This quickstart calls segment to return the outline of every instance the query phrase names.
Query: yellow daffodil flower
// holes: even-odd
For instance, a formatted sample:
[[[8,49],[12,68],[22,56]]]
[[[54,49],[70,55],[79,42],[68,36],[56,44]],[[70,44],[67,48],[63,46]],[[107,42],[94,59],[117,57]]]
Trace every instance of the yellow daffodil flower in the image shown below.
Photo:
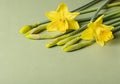
[[[97,43],[102,46],[104,46],[105,42],[106,42],[114,38],[114,37],[111,30],[115,27],[111,26],[109,26],[102,24],[103,20],[104,19],[102,19],[104,15],[100,16],[95,22],[91,22],[88,24],[88,28],[82,32],[81,38],[85,40],[91,40],[95,38]]]
[[[58,6],[58,7],[56,11],[51,11],[46,13],[46,15],[48,18],[48,20],[49,18],[51,22],[48,24],[47,29],[49,31],[56,31],[63,32],[63,33],[70,29],[76,30],[80,27],[79,26],[78,22],[74,20],[75,17],[81,13],[77,12],[74,12],[72,13],[68,11],[68,8],[66,4],[62,3]]]

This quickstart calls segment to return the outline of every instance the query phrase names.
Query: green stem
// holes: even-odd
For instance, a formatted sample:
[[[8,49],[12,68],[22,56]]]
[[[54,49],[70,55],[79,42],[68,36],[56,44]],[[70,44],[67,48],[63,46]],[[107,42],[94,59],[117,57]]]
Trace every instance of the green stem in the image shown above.
[[[120,26],[120,22],[118,22],[111,25],[115,27],[117,26]]]
[[[111,12],[105,13],[106,14],[105,18],[113,16],[120,13],[120,8],[119,8],[115,10],[110,11],[112,10],[109,11]]]
[[[48,20],[44,21],[38,24],[40,25],[45,24],[50,22],[51,21]]]
[[[96,17],[101,10],[107,5],[105,4],[107,4],[112,0],[106,0],[97,10],[95,14],[93,16],[90,21],[93,22],[95,22],[93,21],[97,18]]]
[[[109,21],[104,23],[107,25],[112,25],[115,26],[113,25],[117,23],[118,24],[117,22],[120,22],[120,18],[113,20],[109,22]]]
[[[109,7],[120,6],[120,2],[113,2],[115,3],[108,4],[107,7]]]
[[[120,6],[120,2],[116,2],[109,4],[105,7],[103,8],[105,9],[117,6]],[[96,11],[98,8],[92,8],[92,9],[80,11],[80,15],[83,14],[84,14]]]
[[[90,2],[89,2],[81,7],[78,8],[73,10],[74,11],[70,11],[72,12],[84,10],[90,7],[91,6],[92,6],[97,3],[103,0],[94,0]]]
[[[113,33],[119,32],[117,31],[120,31],[120,26],[117,27],[112,30]]]
[[[120,17],[120,10],[116,9],[118,10],[111,11],[111,13],[107,14],[105,14],[104,18],[103,16],[104,21],[107,21],[111,19]],[[86,17],[84,18],[78,19],[80,18],[76,19],[79,23],[81,22],[85,22],[90,20],[92,18],[90,17]],[[98,14],[97,17],[101,15],[102,14]]]
[[[118,18],[120,17],[120,14],[114,16],[113,17],[107,18],[107,21]]]

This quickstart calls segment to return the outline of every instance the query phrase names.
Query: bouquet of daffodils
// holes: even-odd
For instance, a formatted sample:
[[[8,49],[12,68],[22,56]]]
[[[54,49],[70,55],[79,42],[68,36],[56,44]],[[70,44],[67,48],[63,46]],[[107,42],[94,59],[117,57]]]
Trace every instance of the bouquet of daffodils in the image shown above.
[[[103,46],[109,41],[115,38],[115,33],[119,31],[120,31],[120,2],[116,0],[94,0],[80,7],[75,9],[76,10],[69,11],[67,5],[64,3],[60,3],[55,11],[50,11],[46,12],[46,17],[47,15],[48,20],[44,21],[43,22],[30,25],[23,26],[20,30],[20,33],[24,35],[27,38],[34,40],[53,39],[45,45],[47,46],[45,47],[50,48],[56,46],[62,46],[62,50],[67,52],[72,51],[74,51],[91,45],[96,42],[98,44],[101,46]],[[102,3],[99,8],[91,7],[94,5],[100,3],[98,2],[102,2]],[[52,32],[58,32],[54,34],[48,34]],[[84,13],[87,16],[89,16],[89,17],[84,17]],[[92,13],[92,16],[89,15]]]

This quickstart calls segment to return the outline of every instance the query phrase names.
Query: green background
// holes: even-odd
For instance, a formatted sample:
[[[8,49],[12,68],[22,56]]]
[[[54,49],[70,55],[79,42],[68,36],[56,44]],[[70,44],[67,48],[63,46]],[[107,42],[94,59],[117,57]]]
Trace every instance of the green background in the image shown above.
[[[42,21],[47,19],[45,15],[45,11],[55,10],[57,6],[60,2],[64,2],[68,5],[70,10],[74,9],[84,4],[91,0],[0,0],[0,84],[120,84],[120,41],[119,37],[109,42],[108,42],[106,46],[102,47],[96,44],[96,43],[89,47],[73,52],[68,53],[61,51],[61,47],[57,47],[50,49],[46,49],[45,44],[49,41],[47,40],[30,40],[23,37],[23,35],[19,34],[19,29],[24,25],[28,24],[32,24],[38,21]]]

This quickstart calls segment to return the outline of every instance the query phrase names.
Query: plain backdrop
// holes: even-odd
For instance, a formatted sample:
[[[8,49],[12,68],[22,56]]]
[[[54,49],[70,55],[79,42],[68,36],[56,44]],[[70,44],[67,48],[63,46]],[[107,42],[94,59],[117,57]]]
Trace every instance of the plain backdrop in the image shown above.
[[[100,46],[96,44],[96,43],[91,46],[88,47],[74,52],[71,52],[67,53],[61,50],[61,47],[55,47],[51,49],[46,49],[45,44],[50,40],[31,40],[24,37],[23,35],[19,34],[19,30],[23,25],[32,24],[36,22],[41,22],[47,19],[44,12],[52,10],[56,10],[58,4],[62,2],[66,3],[68,6],[70,11],[92,0],[0,0],[0,84],[120,84],[120,39],[118,38],[115,39],[109,42],[103,47]]]

